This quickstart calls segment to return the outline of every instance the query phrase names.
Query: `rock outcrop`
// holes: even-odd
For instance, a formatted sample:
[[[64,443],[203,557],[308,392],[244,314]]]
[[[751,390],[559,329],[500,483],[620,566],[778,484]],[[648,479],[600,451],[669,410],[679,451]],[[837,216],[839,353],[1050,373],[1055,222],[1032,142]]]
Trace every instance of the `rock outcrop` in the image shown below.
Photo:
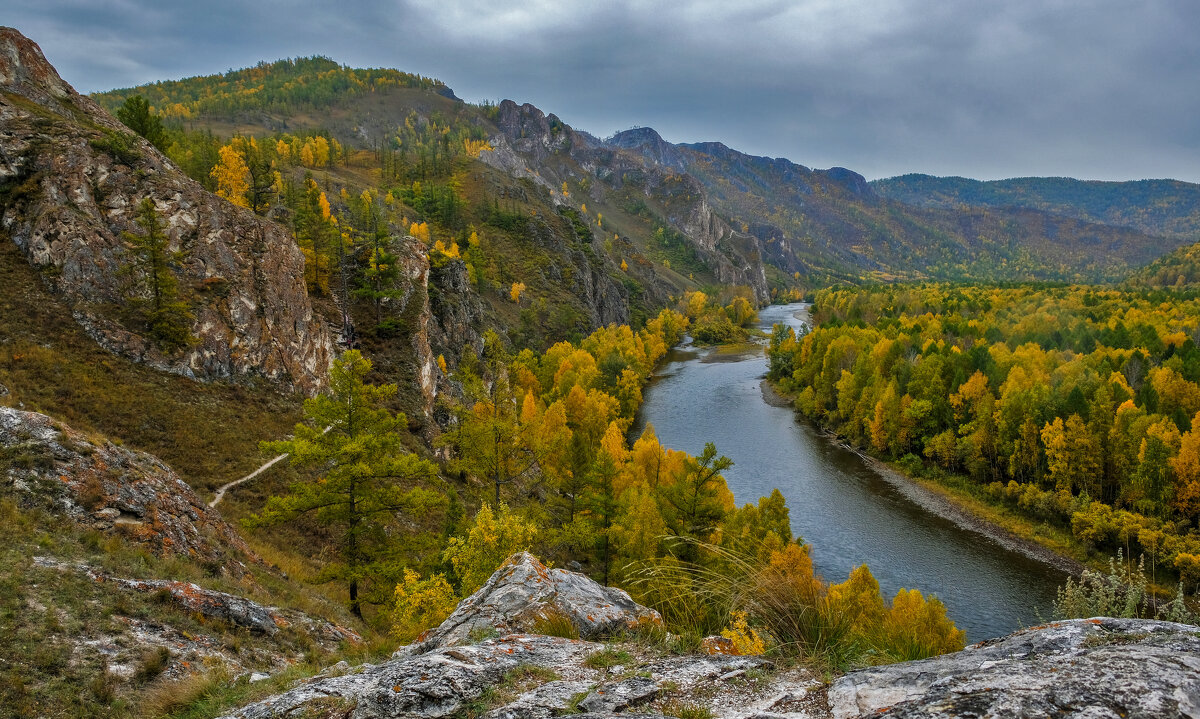
[[[326,621],[315,619],[297,611],[262,605],[247,598],[200,587],[194,583],[171,580],[154,580],[132,579],[112,576],[87,565],[63,562],[47,557],[33,557],[35,566],[82,573],[94,581],[120,590],[151,594],[173,603],[186,612],[273,637],[281,630],[291,627],[301,631],[306,635],[334,647],[343,642],[361,643],[362,638],[357,632]]]
[[[244,562],[255,561],[252,553],[241,537],[215,511],[210,509],[168,465],[151,455],[120,447],[109,441],[92,438],[61,425],[44,415],[0,406],[0,456],[7,460],[0,486],[16,495],[17,501],[28,506],[39,505],[71,522],[107,533],[118,534],[147,546],[158,556],[176,555],[196,560],[239,577],[245,570]]]
[[[624,590],[602,586],[584,575],[560,569],[549,569],[528,553],[520,553],[509,558],[479,590],[461,602],[455,611],[438,627],[404,650],[405,655],[415,655],[440,647],[465,645],[481,634],[506,634],[535,632],[539,623],[554,617],[567,617],[582,639],[596,639],[636,628],[641,624],[661,626],[662,620],[658,613],[634,602]]]
[[[283,694],[239,710],[232,716],[245,719],[293,716],[334,703],[350,719],[409,717],[439,719],[470,709],[488,719],[548,719],[562,715],[609,717],[659,716],[688,707],[727,719],[902,717],[1200,717],[1200,628],[1158,621],[1098,619],[1057,622],[978,644],[956,654],[852,672],[826,686],[810,668],[779,669],[762,657],[693,654],[675,657],[643,644],[597,642],[518,634],[466,644],[482,630],[524,628],[547,607],[572,617],[580,631],[638,623],[657,616],[581,575],[546,569],[530,555],[514,555],[479,592],[463,602],[453,616],[417,644],[378,665],[365,665],[355,672],[319,676]],[[607,617],[585,616],[595,609],[609,609]]]
[[[110,351],[164,370],[200,379],[261,377],[286,389],[312,393],[323,387],[334,348],[330,332],[314,315],[303,280],[303,254],[284,228],[207,192],[150,145],[63,81],[35,44],[12,28],[0,28],[0,225],[57,292],[69,301],[76,319],[89,336]],[[127,276],[121,269],[131,264],[122,233],[142,233],[134,220],[134,210],[145,197],[153,200],[170,238],[170,250],[184,253],[176,272],[183,297],[194,318],[189,329],[197,343],[179,351],[163,352],[121,309],[128,302]]]
[[[869,716],[912,719],[964,717],[1200,717],[1200,627],[1158,621],[1098,618],[1054,623],[978,644],[956,653],[920,661],[901,663],[851,673],[833,682],[828,695],[835,719]]]

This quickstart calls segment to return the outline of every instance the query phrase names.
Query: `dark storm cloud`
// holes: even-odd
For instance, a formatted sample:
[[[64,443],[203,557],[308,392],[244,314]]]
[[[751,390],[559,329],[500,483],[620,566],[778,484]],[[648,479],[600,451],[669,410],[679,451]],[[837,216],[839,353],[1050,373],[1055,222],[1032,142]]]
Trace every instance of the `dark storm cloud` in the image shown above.
[[[526,100],[600,136],[635,125],[651,125],[672,141],[719,140],[744,151],[788,158],[810,166],[843,165],[873,177],[916,171],[988,178],[1024,175],[1064,175],[1109,179],[1166,177],[1200,181],[1199,4],[1189,0],[1135,2],[1100,0],[1023,0],[960,2],[925,0],[818,0],[733,2],[622,0],[615,2],[424,0],[356,2],[212,2],[43,0],[4,10],[0,18],[36,40],[67,80],[87,91],[231,69],[285,56],[322,54],[355,66],[392,66],[445,80],[462,98]]]

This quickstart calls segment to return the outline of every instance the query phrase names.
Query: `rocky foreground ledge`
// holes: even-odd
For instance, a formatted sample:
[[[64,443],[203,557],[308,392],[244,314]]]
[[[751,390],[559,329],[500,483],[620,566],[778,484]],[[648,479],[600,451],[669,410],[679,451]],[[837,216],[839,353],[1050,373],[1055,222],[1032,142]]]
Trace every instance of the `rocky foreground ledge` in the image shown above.
[[[663,650],[617,639],[608,643],[526,634],[544,614],[569,617],[579,635],[594,640],[643,623],[660,621],[654,612],[632,602],[623,591],[602,587],[581,574],[547,569],[528,553],[513,556],[478,593],[465,600],[445,623],[386,662],[354,668],[341,665],[282,694],[236,711],[229,719],[258,719],[315,715],[370,719],[405,717],[436,719],[469,713],[492,719],[546,719],[567,714],[584,717],[684,715],[683,709],[734,719],[892,717],[1200,717],[1200,627],[1153,621],[1100,618],[1059,622],[1019,632],[942,657],[856,671],[827,684],[808,668],[780,669],[764,658],[715,655],[670,656]],[[500,631],[506,635],[471,641]]]

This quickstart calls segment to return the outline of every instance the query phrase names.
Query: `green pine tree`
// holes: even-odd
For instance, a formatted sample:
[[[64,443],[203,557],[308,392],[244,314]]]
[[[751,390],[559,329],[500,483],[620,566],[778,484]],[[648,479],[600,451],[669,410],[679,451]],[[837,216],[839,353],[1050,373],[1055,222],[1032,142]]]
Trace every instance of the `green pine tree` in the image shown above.
[[[363,382],[373,365],[356,350],[345,352],[332,366],[330,392],[305,401],[305,423],[297,425],[292,440],[264,443],[264,448],[290,454],[293,465],[317,468],[320,474],[315,480],[295,483],[285,496],[270,497],[263,512],[246,520],[249,527],[273,526],[308,514],[330,530],[340,547],[341,559],[322,575],[327,580],[340,579],[347,583],[351,609],[357,616],[362,617],[360,587],[381,572],[375,564],[388,550],[387,530],[401,514],[422,518],[446,504],[443,495],[418,485],[436,478],[435,465],[404,450],[401,438],[408,422],[402,413],[393,414],[381,405],[398,391],[395,384],[374,386]]]
[[[182,261],[184,253],[169,250],[169,240],[152,198],[146,197],[137,207],[134,219],[144,234],[127,232],[122,235],[132,260],[125,273],[133,279],[130,285],[131,305],[145,323],[147,333],[163,351],[170,352],[184,348],[195,341],[190,332],[190,326],[194,318],[185,302],[181,299],[177,280],[171,267]]]

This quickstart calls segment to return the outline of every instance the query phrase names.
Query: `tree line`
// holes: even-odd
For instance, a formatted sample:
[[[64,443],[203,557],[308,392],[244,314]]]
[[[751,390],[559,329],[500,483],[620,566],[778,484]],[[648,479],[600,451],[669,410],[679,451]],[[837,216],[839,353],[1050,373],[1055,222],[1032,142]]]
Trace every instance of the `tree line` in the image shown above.
[[[1155,567],[1175,571],[1190,588],[1200,580],[1200,373],[1200,302],[1189,296],[1077,286],[964,287],[927,285],[817,292],[812,309],[815,329],[801,336],[777,326],[769,346],[770,376],[795,396],[797,409],[852,441],[915,472],[964,474],[1024,514],[1058,523],[1095,550],[1145,553]]]

